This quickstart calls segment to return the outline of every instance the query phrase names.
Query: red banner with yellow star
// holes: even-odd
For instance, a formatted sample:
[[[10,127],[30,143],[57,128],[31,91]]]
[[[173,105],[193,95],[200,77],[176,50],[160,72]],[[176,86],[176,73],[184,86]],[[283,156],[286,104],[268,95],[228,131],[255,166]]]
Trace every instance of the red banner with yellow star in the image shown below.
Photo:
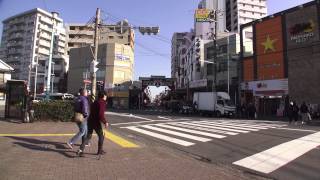
[[[263,80],[280,79],[284,78],[284,69],[283,48],[282,25],[282,20],[280,16],[274,18],[266,20],[262,22],[255,25],[256,32],[255,41],[256,50],[257,70],[257,76],[258,80]]]

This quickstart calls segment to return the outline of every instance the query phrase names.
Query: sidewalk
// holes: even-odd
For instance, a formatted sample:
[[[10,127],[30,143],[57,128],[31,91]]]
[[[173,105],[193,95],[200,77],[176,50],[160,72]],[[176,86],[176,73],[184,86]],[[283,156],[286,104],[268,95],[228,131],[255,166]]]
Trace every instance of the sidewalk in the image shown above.
[[[77,146],[72,150],[66,149],[65,142],[71,137],[67,136],[54,136],[34,137],[22,136],[6,137],[0,136],[0,175],[1,179],[22,179],[26,180],[30,179],[59,179],[63,180],[76,179],[135,179],[139,180],[160,179],[184,180],[193,179],[231,179],[264,179],[248,174],[246,174],[228,165],[224,166],[202,162],[185,155],[155,144],[149,145],[138,142],[139,148],[124,148],[106,139],[104,148],[108,152],[99,161],[95,154],[97,150],[97,137],[93,138],[91,146],[86,149],[86,153],[84,158],[76,157],[75,152]],[[0,121],[0,134],[26,134],[30,133],[37,134],[43,133],[58,134],[64,134],[76,132],[78,128],[72,123],[63,123],[41,122],[26,124],[19,124]]]

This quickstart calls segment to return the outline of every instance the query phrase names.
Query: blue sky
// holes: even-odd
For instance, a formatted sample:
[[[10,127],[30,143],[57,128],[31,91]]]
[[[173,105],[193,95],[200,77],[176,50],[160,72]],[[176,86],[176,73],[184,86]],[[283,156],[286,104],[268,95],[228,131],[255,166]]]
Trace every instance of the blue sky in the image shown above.
[[[128,19],[131,24],[138,26],[160,26],[160,32],[158,37],[143,35],[136,31],[135,64],[135,72],[134,76],[137,80],[139,76],[162,75],[170,76],[171,72],[171,45],[170,41],[173,33],[188,31],[193,27],[193,12],[200,0],[89,0],[4,0],[0,0],[0,19],[1,21],[8,17],[24,11],[39,7],[48,11],[56,11],[60,13],[60,17],[67,23],[86,23],[90,18],[94,16],[97,7],[102,8],[102,17],[109,22],[114,22],[120,19]],[[309,1],[311,0],[267,0],[268,4],[268,14],[272,14]],[[0,34],[2,34],[2,23],[0,26]],[[158,89],[155,92],[160,92],[164,88]]]

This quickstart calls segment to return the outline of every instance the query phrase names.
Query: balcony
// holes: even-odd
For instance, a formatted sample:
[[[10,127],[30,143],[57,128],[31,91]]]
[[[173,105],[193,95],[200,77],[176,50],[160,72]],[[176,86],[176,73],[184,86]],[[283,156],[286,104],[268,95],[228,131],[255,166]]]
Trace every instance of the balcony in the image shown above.
[[[41,54],[45,55],[49,55],[49,50],[48,50],[44,48],[38,48],[38,53]]]
[[[39,25],[39,26],[41,30],[47,31],[47,32],[51,33],[52,32],[52,28],[49,28],[49,27],[42,24]]]
[[[22,50],[20,49],[9,49],[8,54],[9,55],[15,55],[22,54]]]
[[[44,33],[40,33],[40,38],[45,39],[51,41],[51,36],[48,35]]]
[[[40,39],[39,41],[39,45],[44,46],[50,48],[50,42],[43,40]]]
[[[16,33],[12,35],[7,39],[10,40],[19,39],[23,39],[23,35],[20,33]]]

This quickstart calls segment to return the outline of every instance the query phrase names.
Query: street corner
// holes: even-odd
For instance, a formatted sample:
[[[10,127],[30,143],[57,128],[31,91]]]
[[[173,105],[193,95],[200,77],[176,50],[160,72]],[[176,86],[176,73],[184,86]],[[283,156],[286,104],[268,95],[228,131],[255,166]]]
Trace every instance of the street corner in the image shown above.
[[[139,148],[142,146],[137,144],[139,143],[133,142],[132,137],[129,136],[124,138],[123,135],[117,135],[119,134],[113,131],[108,130],[104,130],[104,134],[106,139],[108,139],[112,142],[123,148]]]

